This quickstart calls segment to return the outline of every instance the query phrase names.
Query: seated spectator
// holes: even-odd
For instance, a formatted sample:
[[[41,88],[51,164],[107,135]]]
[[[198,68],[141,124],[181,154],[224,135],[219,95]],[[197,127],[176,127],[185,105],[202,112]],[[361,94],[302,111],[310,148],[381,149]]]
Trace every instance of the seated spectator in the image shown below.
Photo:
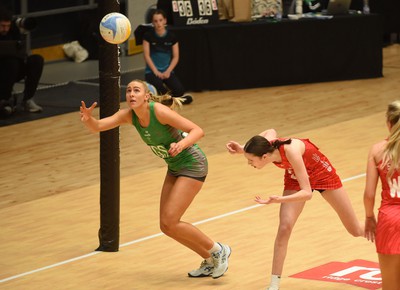
[[[156,9],[151,16],[153,28],[145,33],[143,37],[143,44],[144,58],[146,63],[145,76],[146,81],[154,86],[161,95],[169,94],[173,97],[179,97],[183,99],[181,104],[190,104],[193,100],[192,96],[188,95],[184,95],[185,91],[184,87],[175,73],[174,70],[179,61],[179,48],[178,41],[175,35],[166,28],[167,20],[164,10]]]
[[[20,29],[24,28],[22,21],[15,21],[11,12],[0,6],[0,89],[0,115],[11,115],[15,109],[16,105],[12,99],[12,91],[15,83],[24,80],[24,91],[22,103],[24,109],[29,112],[41,112],[42,108],[34,102],[33,98],[37,88],[43,70],[44,60],[41,55],[28,55],[23,45],[22,36]],[[10,44],[10,41],[15,41],[15,53],[2,51],[1,46],[5,47],[6,43]],[[24,27],[29,30],[31,27]]]

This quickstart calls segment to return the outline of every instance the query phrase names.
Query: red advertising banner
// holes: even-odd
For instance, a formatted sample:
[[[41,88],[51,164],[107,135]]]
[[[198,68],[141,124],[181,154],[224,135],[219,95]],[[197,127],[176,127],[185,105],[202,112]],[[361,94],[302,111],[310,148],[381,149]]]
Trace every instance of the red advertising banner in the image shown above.
[[[364,260],[355,260],[348,262],[332,262],[295,274],[289,277],[315,280],[348,284],[368,289],[378,289],[382,287],[381,274],[378,263]]]

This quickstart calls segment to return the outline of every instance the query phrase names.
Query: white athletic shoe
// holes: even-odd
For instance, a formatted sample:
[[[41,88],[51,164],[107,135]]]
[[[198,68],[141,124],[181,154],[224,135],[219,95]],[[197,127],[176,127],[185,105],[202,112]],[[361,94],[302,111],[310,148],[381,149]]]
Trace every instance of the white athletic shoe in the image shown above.
[[[279,290],[279,288],[273,287],[269,287],[265,290]]]
[[[214,269],[212,275],[214,279],[221,277],[228,269],[228,261],[229,257],[231,254],[231,249],[228,245],[224,245],[220,243],[218,243],[221,247],[222,248],[219,252],[215,252],[211,254],[214,264]]]
[[[32,99],[29,99],[25,102],[24,106],[26,111],[34,113],[35,112],[40,112],[44,109],[43,108],[36,104]]]
[[[188,273],[188,276],[197,278],[198,277],[205,277],[210,276],[213,272],[214,267],[212,264],[208,264],[206,260],[203,260],[199,268]]]

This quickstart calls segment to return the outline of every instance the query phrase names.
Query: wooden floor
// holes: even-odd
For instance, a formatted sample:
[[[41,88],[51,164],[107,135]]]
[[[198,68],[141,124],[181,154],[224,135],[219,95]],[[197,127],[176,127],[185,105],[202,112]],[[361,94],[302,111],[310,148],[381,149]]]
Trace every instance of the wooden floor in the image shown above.
[[[170,290],[191,289],[246,290],[265,289],[269,279],[273,245],[278,219],[278,205],[255,206],[252,196],[282,193],[282,171],[272,166],[259,171],[248,166],[243,156],[231,156],[225,150],[225,143],[230,140],[243,141],[267,128],[275,128],[281,136],[306,137],[314,141],[331,160],[338,171],[351,198],[358,217],[363,221],[363,208],[362,199],[367,152],[371,144],[387,135],[384,112],[388,103],[399,98],[400,76],[400,45],[384,47],[384,78],[239,90],[196,93],[194,103],[184,107],[182,113],[203,127],[207,135],[198,143],[209,157],[210,172],[205,185],[185,216],[185,220],[194,223],[213,239],[229,244],[233,249],[228,272],[220,279],[190,279],[185,274],[200,264],[201,258],[160,233],[158,226],[158,210],[159,194],[165,170],[162,160],[156,158],[142,142],[133,128],[128,126],[121,127],[121,198],[120,251],[116,253],[92,252],[98,245],[97,233],[99,226],[99,137],[88,132],[80,122],[78,112],[1,128],[0,157],[1,161],[0,200],[0,289],[95,289]],[[350,285],[293,278],[289,276],[332,261],[346,262],[361,259],[377,262],[374,245],[361,238],[354,238],[347,234],[334,212],[319,195],[315,195],[308,203],[296,226],[291,240],[280,289],[358,289]]]

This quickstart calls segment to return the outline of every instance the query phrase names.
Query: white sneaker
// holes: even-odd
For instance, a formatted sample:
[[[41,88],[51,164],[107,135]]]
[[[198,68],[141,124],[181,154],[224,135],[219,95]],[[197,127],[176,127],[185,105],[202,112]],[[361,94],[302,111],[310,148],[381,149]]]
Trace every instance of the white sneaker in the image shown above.
[[[68,57],[72,59],[77,63],[80,63],[87,59],[89,55],[88,51],[84,48],[82,47],[78,41],[72,41],[72,42],[64,44],[63,47],[64,52],[66,55]]]
[[[24,106],[26,111],[34,113],[35,112],[40,112],[44,109],[38,105],[31,99],[30,99],[26,101]]]
[[[228,269],[228,261],[229,257],[231,254],[231,249],[229,246],[218,243],[221,247],[222,248],[219,252],[215,252],[211,254],[214,264],[214,269],[212,275],[214,279],[221,277]]]
[[[188,276],[191,277],[205,277],[210,276],[213,272],[214,267],[212,264],[208,264],[206,260],[203,260],[199,268],[188,273]]]

